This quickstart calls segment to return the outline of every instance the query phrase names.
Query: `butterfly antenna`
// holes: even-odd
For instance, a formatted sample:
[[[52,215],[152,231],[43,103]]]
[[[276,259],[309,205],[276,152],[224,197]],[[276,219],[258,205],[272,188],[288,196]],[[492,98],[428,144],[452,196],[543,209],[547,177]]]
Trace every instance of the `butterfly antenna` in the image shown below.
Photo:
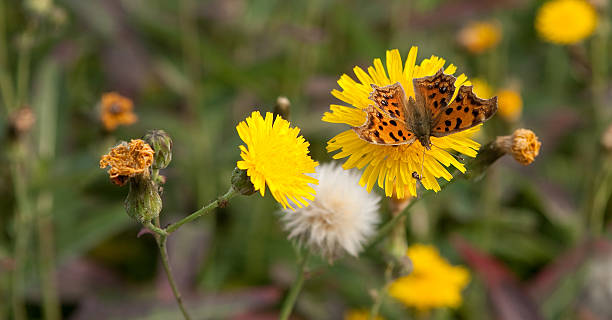
[[[421,169],[421,173],[420,178],[423,179],[424,169],[424,160],[425,152],[425,148],[423,148],[422,157]]]

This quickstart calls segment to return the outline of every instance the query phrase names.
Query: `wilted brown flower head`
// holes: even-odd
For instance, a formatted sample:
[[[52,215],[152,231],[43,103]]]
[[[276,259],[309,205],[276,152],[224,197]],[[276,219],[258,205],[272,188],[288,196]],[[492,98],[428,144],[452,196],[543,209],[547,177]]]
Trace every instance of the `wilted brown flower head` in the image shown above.
[[[101,107],[101,120],[106,129],[109,131],[115,130],[118,125],[129,125],[135,123],[138,118],[133,112],[133,102],[129,99],[115,92],[102,94]]]
[[[10,134],[14,137],[19,137],[25,134],[30,131],[36,120],[36,117],[33,111],[30,107],[22,107],[17,110],[11,114],[10,119],[9,126]]]
[[[112,167],[108,171],[111,181],[116,184],[122,186],[127,182],[128,178],[141,174],[148,175],[148,169],[153,164],[154,152],[152,148],[142,140],[136,139],[129,142],[131,143],[123,142],[111,149],[109,153],[101,157],[100,164],[100,168]]]
[[[538,155],[541,145],[541,143],[533,131],[526,129],[518,129],[510,136],[504,136],[498,137],[495,143],[499,147],[506,153],[511,154],[515,160],[523,165],[528,165],[532,163]]]
[[[604,132],[602,135],[601,140],[601,142],[605,149],[609,151],[612,151],[612,123]]]

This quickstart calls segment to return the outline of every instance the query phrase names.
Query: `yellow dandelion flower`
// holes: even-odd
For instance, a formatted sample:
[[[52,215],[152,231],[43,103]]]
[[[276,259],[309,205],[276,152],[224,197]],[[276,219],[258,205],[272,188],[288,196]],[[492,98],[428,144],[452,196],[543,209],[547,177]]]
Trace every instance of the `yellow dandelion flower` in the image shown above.
[[[451,165],[465,173],[465,167],[448,152],[455,151],[474,158],[480,145],[470,137],[481,128],[480,124],[470,129],[443,137],[430,137],[435,147],[428,151],[418,142],[407,145],[389,146],[371,144],[359,138],[355,132],[349,129],[337,135],[330,140],[327,147],[328,152],[340,151],[333,156],[334,160],[349,157],[342,167],[346,169],[356,167],[360,169],[366,167],[361,177],[360,184],[366,186],[370,192],[375,184],[384,189],[386,196],[390,197],[395,193],[398,198],[405,198],[406,192],[416,197],[416,181],[412,176],[413,172],[421,173],[421,165],[423,169],[421,183],[426,188],[437,192],[441,189],[436,178],[443,178],[450,181],[453,176],[444,168]],[[328,122],[347,124],[353,127],[362,125],[365,119],[362,111],[372,103],[368,98],[373,84],[380,86],[385,86],[396,82],[400,82],[407,96],[415,96],[412,79],[433,75],[446,64],[445,60],[435,56],[422,61],[420,65],[415,65],[417,54],[417,48],[412,46],[404,67],[398,49],[387,51],[386,58],[387,73],[381,60],[377,58],[369,68],[367,73],[359,67],[355,67],[354,71],[360,82],[355,81],[345,73],[337,82],[344,91],[333,90],[332,94],[337,98],[353,106],[330,105],[331,112],[326,112],[321,120]],[[462,74],[456,79],[455,86],[471,85],[466,76]],[[447,74],[454,74],[456,67],[451,64],[443,71]]]
[[[128,178],[143,174],[147,175],[149,168],[153,163],[154,153],[153,149],[144,141],[140,139],[134,139],[129,143],[123,142],[112,148],[108,154],[102,156],[99,164],[100,168],[112,167],[108,171],[111,181],[116,184],[122,186],[127,182]]]
[[[318,163],[312,160],[308,154],[309,143],[302,136],[298,136],[300,129],[296,127],[291,128],[290,123],[279,116],[273,121],[272,113],[266,113],[265,120],[259,112],[255,111],[244,121],[238,124],[236,129],[240,137],[245,144],[240,146],[242,160],[237,162],[237,168],[246,170],[255,188],[264,196],[267,185],[274,198],[285,208],[289,207],[293,210],[290,202],[301,208],[310,204],[304,199],[313,200],[315,191],[308,183],[318,184],[316,179],[305,174],[314,172]]]
[[[498,100],[498,111],[501,116],[508,121],[513,122],[519,119],[521,115],[523,106],[523,101],[519,91],[512,89],[503,89],[497,92]]]
[[[106,129],[109,131],[115,130],[118,125],[129,125],[135,123],[138,118],[133,112],[133,103],[130,99],[115,92],[111,92],[103,94],[101,102],[101,120]]]
[[[500,42],[502,34],[500,24],[496,22],[482,21],[475,21],[477,22],[472,22],[460,30],[457,36],[458,43],[467,50],[473,53],[478,54],[495,47]]]
[[[473,88],[473,91],[477,96],[481,98],[486,99],[490,98],[494,96],[493,90],[486,80],[485,80],[481,78],[474,78],[470,80],[472,84]]]
[[[344,315],[344,320],[366,320],[370,319],[370,312],[367,310],[348,310]],[[383,320],[383,318],[379,316],[375,316],[374,320]]]
[[[598,19],[596,11],[587,1],[581,0],[552,0],[542,5],[536,14],[535,23],[536,30],[545,41],[557,44],[566,45],[577,43],[590,36],[594,31],[598,23]]]
[[[456,308],[461,305],[462,301],[461,291],[466,287],[470,280],[469,272],[463,267],[450,265],[444,258],[440,256],[438,250],[434,246],[419,244],[414,244],[407,251],[407,256],[411,259],[413,266],[413,270],[410,275],[399,278],[392,283],[389,288],[389,294],[393,297],[409,307],[414,307],[421,311],[426,311],[433,308],[444,307]]]

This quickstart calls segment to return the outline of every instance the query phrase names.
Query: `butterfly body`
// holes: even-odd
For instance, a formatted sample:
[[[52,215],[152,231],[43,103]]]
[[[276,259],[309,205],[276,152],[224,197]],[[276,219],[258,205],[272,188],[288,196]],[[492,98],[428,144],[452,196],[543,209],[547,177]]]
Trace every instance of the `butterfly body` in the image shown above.
[[[399,82],[383,87],[372,85],[373,90],[368,98],[375,103],[362,110],[367,114],[366,122],[361,126],[352,128],[360,138],[370,143],[380,145],[408,145],[417,140],[428,151],[431,147],[431,137],[441,137],[468,129],[482,123],[490,118],[497,110],[497,96],[490,99],[480,99],[472,91],[472,86],[463,86],[458,89],[453,85],[456,80],[454,76],[445,74],[441,68],[436,74],[426,77],[413,79],[415,97],[407,97],[403,88]]]

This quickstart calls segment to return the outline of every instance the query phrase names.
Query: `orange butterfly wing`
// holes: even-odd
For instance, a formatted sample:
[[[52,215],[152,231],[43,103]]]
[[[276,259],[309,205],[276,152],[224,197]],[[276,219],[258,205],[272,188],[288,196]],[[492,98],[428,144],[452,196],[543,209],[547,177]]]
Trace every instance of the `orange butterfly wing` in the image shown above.
[[[381,145],[391,145],[410,144],[416,139],[413,133],[409,131],[404,121],[390,115],[385,112],[382,112],[373,106],[370,106],[362,110],[367,114],[366,122],[361,126],[352,128],[360,138],[370,143]]]
[[[434,118],[432,126],[432,136],[439,137],[458,132],[471,128],[482,123],[492,117],[497,110],[497,96],[490,99],[482,99],[476,96],[472,90],[472,86],[463,86],[459,88],[459,92],[454,100],[446,107],[441,109]]]
[[[393,118],[405,121],[406,117],[406,99],[405,92],[399,82],[395,82],[397,83],[382,87],[379,87],[374,84],[370,84],[373,89],[369,96],[369,99],[375,102],[376,106]]]
[[[454,76],[445,74],[443,69],[441,67],[435,75],[414,79],[413,84],[415,91],[416,102],[420,105],[424,104],[429,111],[432,117],[449,104],[455,89],[454,84],[456,80]]]

